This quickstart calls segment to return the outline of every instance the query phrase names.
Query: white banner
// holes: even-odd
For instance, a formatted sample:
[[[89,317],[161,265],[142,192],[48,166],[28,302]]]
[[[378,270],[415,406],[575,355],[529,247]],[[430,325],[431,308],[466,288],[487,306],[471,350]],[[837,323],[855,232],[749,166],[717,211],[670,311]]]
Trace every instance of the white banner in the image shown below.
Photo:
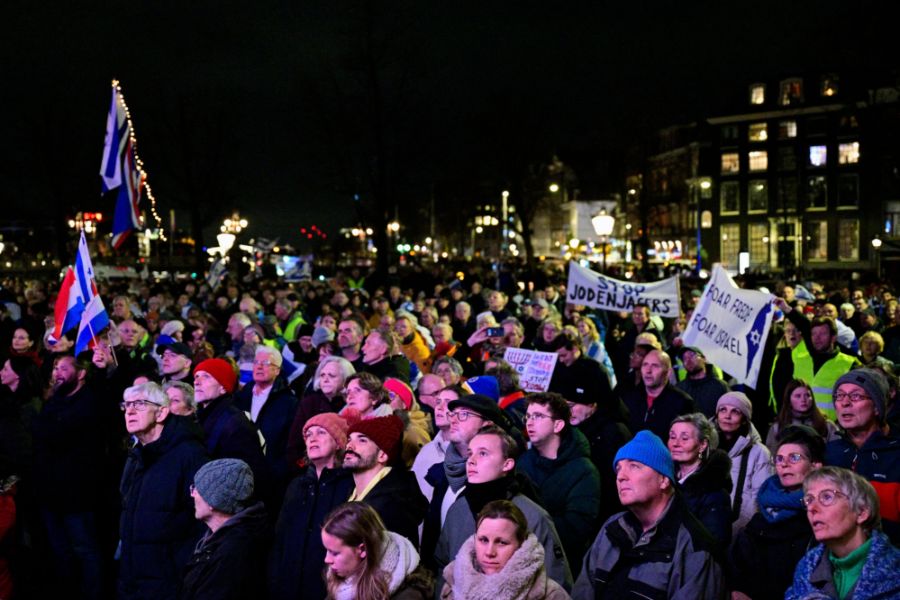
[[[682,337],[685,346],[694,346],[702,350],[708,361],[716,365],[742,383],[752,388],[756,388],[764,346],[770,329],[773,314],[772,301],[774,296],[763,292],[738,288],[724,268],[717,264]]]
[[[680,312],[680,298],[678,276],[655,282],[646,282],[636,283],[617,280],[592,271],[573,261],[569,263],[569,274],[566,299],[569,303],[618,312],[631,310],[636,304],[646,304],[650,309],[651,314],[667,318],[677,318]]]
[[[545,392],[548,388],[558,356],[555,352],[544,352],[515,348],[506,348],[504,356],[504,360],[514,367],[519,374],[520,388],[526,392]]]

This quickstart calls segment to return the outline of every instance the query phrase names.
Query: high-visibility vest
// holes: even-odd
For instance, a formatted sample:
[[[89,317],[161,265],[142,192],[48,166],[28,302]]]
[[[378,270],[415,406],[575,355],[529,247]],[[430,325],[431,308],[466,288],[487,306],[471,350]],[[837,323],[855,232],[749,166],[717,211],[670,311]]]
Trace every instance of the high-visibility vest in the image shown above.
[[[810,384],[816,404],[821,412],[828,420],[836,421],[836,415],[832,393],[833,387],[838,378],[849,371],[852,367],[856,359],[852,356],[840,352],[834,357],[825,362],[814,375],[813,370],[813,360],[803,340],[792,350],[793,374],[795,378],[802,379]]]

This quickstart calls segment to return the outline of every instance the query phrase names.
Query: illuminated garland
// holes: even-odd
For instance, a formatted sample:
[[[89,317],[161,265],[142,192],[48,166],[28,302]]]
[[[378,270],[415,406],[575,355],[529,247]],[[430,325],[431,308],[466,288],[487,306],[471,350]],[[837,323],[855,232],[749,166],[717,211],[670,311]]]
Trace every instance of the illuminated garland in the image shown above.
[[[115,88],[118,101],[124,110],[128,124],[128,128],[134,154],[135,162],[137,168],[140,174],[141,186],[146,190],[146,194],[150,201],[150,211],[155,221],[159,234],[159,239],[165,242],[167,239],[161,225],[162,220],[157,211],[156,206],[156,200],[149,185],[147,172],[143,167],[143,162],[140,158],[137,152],[137,143],[134,126],[118,80],[113,79],[111,84]]]

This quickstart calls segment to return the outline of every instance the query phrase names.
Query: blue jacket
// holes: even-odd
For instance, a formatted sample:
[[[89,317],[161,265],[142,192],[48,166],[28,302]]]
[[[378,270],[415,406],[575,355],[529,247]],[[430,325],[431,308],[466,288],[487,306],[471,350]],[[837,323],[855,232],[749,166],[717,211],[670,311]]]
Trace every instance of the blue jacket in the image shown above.
[[[118,598],[123,599],[177,599],[181,572],[203,530],[202,524],[194,519],[194,505],[189,490],[196,472],[208,459],[202,440],[202,433],[192,419],[170,414],[167,418],[160,438],[145,446],[137,445],[130,451],[120,485],[122,504],[120,523],[121,557],[119,561]]]
[[[872,545],[855,587],[848,599],[857,600],[888,600],[900,597],[900,550],[893,546],[883,533],[876,531],[872,533]],[[837,598],[833,580],[832,567],[824,545],[820,544],[808,551],[796,568],[793,583],[785,595],[785,600],[828,599]]]

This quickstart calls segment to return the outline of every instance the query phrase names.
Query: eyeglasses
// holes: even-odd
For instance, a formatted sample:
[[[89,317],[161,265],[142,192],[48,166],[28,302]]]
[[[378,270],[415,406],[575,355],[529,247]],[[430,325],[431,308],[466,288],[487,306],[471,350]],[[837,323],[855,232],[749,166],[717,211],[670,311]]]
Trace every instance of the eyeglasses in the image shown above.
[[[812,494],[806,494],[802,499],[803,507],[809,508],[813,501],[817,501],[821,506],[826,507],[831,506],[839,495],[848,499],[848,496],[839,490],[829,489],[820,491],[817,496]]]
[[[133,409],[139,412],[145,412],[149,405],[156,406],[161,406],[160,404],[146,400],[136,400],[132,401],[124,401],[119,404],[120,408],[123,412],[128,410]]]
[[[774,456],[772,460],[773,464],[778,465],[782,465],[786,463],[793,465],[798,463],[805,459],[806,457],[800,453],[791,453],[785,456],[783,455],[778,455]]]
[[[540,413],[531,413],[524,416],[524,422],[535,421],[539,422],[545,419],[554,419],[553,416]]]
[[[834,398],[835,402],[842,402],[848,399],[854,403],[858,403],[866,400],[872,399],[864,393],[860,392],[856,392],[848,393],[839,391],[834,393]]]
[[[254,360],[253,363],[254,366],[258,366],[267,367],[273,366],[275,365],[271,362],[267,360]]]
[[[454,411],[449,411],[446,416],[451,419],[456,419],[461,422],[468,420],[472,416],[480,418],[482,417],[476,413],[465,410],[458,410]]]

